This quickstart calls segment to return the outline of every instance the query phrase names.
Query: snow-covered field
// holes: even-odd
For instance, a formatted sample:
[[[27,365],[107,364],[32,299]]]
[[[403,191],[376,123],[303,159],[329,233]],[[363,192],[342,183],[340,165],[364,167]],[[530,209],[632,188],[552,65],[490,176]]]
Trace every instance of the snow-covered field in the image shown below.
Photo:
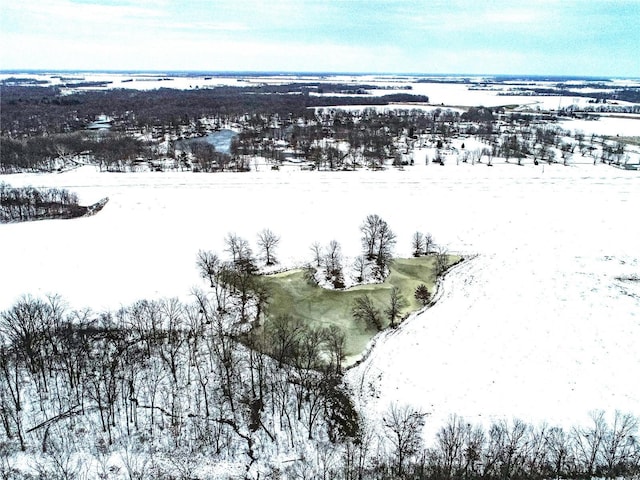
[[[558,124],[562,129],[577,132],[581,132],[587,135],[595,134],[597,135],[620,136],[630,136],[628,137],[640,136],[640,116],[635,116],[629,115],[625,117],[607,116],[600,116],[594,120],[577,119],[563,120]]]
[[[640,415],[640,282],[623,279],[640,276],[640,175],[603,165],[535,166],[449,164],[444,167],[433,165],[380,172],[318,172],[270,171],[239,174],[150,173],[106,174],[87,167],[61,174],[0,176],[12,185],[57,186],[76,191],[84,205],[109,195],[110,200],[102,212],[89,218],[0,225],[0,310],[8,308],[20,294],[60,293],[74,308],[112,309],[140,298],[167,296],[189,297],[192,286],[205,287],[195,268],[197,249],[212,249],[222,253],[225,233],[234,232],[255,244],[256,232],[268,227],[282,237],[278,256],[287,266],[311,260],[310,244],[338,239],[346,255],[359,253],[359,226],[366,215],[374,212],[384,218],[398,235],[397,254],[409,256],[413,231],[431,232],[438,243],[453,251],[479,255],[453,269],[443,282],[438,303],[380,341],[367,360],[347,375],[360,402],[375,419],[392,402],[409,403],[429,413],[427,436],[442,425],[450,413],[462,414],[472,423],[500,417],[568,424],[584,422],[590,409],[621,410]]]

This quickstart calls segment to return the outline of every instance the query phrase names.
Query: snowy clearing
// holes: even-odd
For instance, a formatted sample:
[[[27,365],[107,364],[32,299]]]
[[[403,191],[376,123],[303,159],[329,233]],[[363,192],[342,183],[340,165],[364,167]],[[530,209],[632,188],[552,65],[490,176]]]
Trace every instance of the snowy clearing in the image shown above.
[[[582,132],[588,135],[594,134],[598,135],[617,136],[622,136],[633,137],[640,136],[640,116],[629,116],[625,118],[612,116],[603,116],[593,120],[575,119],[561,121],[559,125],[562,129]]]
[[[443,425],[450,412],[461,414],[474,423],[511,417],[569,425],[585,422],[589,409],[640,413],[640,394],[636,378],[640,377],[640,283],[621,279],[640,275],[640,225],[636,220],[640,198],[640,175],[603,165],[487,166],[462,164],[442,167],[433,165],[378,172],[297,172],[293,171],[213,174],[175,173],[106,174],[87,167],[61,174],[0,176],[0,181],[23,185],[63,187],[77,193],[83,205],[107,196],[111,199],[102,212],[89,218],[0,225],[1,252],[0,309],[7,309],[20,294],[60,293],[74,308],[89,307],[98,311],[125,305],[137,299],[167,296],[189,297],[192,286],[204,286],[195,267],[196,252],[202,248],[222,252],[224,234],[234,232],[255,244],[257,232],[267,227],[282,237],[278,257],[286,267],[311,261],[310,244],[338,239],[346,255],[356,255],[360,246],[359,226],[366,215],[374,212],[386,220],[398,236],[397,255],[409,256],[413,231],[432,232],[436,241],[454,252],[480,255],[454,268],[444,281],[438,304],[379,341],[368,360],[347,374],[364,412],[376,418],[392,402],[409,403],[429,413],[426,438]]]

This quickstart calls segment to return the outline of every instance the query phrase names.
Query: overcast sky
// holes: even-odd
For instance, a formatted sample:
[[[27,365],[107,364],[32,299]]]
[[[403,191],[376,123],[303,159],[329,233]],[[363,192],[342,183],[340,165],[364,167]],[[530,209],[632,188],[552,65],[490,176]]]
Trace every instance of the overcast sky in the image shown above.
[[[268,0],[0,0],[0,69],[139,70],[260,71],[520,74],[640,77],[640,0],[415,0]]]

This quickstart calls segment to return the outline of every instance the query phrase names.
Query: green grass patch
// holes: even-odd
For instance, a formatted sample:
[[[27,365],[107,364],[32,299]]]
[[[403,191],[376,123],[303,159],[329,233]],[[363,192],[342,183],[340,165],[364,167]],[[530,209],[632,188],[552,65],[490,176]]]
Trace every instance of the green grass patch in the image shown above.
[[[371,339],[379,331],[353,318],[352,309],[355,298],[365,294],[369,295],[377,309],[383,312],[388,307],[392,287],[400,289],[407,306],[401,312],[403,317],[421,308],[422,304],[413,295],[418,285],[425,284],[433,295],[436,280],[434,256],[404,259],[394,259],[390,266],[390,273],[383,283],[360,285],[344,290],[331,290],[320,287],[309,281],[306,272],[301,269],[259,277],[270,292],[270,301],[265,311],[267,319],[288,315],[299,319],[313,327],[336,325],[344,331],[346,338],[346,347],[345,352],[347,359],[360,354]],[[452,265],[461,259],[457,256],[450,256],[449,261]],[[389,326],[389,321],[382,312],[383,326]]]

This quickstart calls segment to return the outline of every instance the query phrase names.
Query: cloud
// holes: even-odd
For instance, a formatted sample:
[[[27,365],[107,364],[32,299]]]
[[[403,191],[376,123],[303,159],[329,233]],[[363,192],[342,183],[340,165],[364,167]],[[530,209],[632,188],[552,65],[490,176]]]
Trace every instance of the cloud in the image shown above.
[[[506,26],[525,24],[535,24],[546,20],[544,13],[538,10],[532,10],[528,8],[523,9],[512,9],[501,11],[492,11],[486,12],[482,21],[486,21],[494,27],[498,25]]]
[[[526,73],[546,73],[572,64],[576,74],[600,69],[602,75],[635,70],[633,58],[639,44],[633,20],[640,14],[640,1],[576,1],[534,0],[522,4],[505,0],[486,2],[475,0],[362,0],[336,1],[306,0],[192,0],[185,2],[169,0],[24,0],[20,2],[5,2],[0,23],[3,46],[0,56],[4,69],[22,65],[27,68],[159,69],[307,70],[415,72],[513,72],[516,67]],[[614,56],[622,60],[610,70]]]
[[[250,27],[244,23],[234,22],[210,22],[202,21],[200,22],[173,22],[168,25],[164,23],[156,26],[164,26],[168,27],[172,30],[186,30],[198,32],[202,34],[205,34],[209,32],[242,32],[249,31]]]

